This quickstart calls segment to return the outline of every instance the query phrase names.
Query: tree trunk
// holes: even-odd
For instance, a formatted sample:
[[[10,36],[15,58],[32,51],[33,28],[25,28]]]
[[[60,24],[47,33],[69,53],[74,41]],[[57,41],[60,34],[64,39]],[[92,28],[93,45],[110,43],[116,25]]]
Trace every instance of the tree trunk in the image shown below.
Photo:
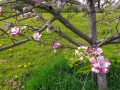
[[[89,24],[90,36],[92,40],[92,44],[94,47],[98,44],[96,42],[97,40],[96,27],[96,16],[95,5],[94,0],[88,0],[87,5],[88,3],[87,7],[88,5],[88,12]]]
[[[98,82],[99,90],[107,90],[108,88],[107,87],[106,74],[97,74],[97,78]]]
[[[96,27],[96,17],[95,4],[94,0],[87,0],[88,15],[89,24],[90,36],[92,40],[92,47],[96,47],[97,45],[97,40]],[[99,89],[100,90],[107,90],[106,74],[94,74],[93,72],[93,79],[96,80],[95,83],[98,83]]]

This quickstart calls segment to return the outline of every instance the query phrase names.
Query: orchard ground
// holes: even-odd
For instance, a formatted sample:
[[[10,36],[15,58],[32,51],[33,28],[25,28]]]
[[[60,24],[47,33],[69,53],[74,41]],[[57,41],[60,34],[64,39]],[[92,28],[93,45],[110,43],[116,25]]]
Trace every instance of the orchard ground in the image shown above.
[[[57,53],[53,52],[52,46],[45,45],[41,45],[43,44],[32,41],[31,41],[22,45],[3,51],[0,52],[0,90],[11,90],[20,88],[20,90],[97,90],[97,86],[92,82],[91,73],[83,74],[77,74],[72,73],[70,69],[68,64],[69,60],[65,59],[66,55],[71,55],[71,53],[74,53],[74,49],[61,49],[57,51]],[[119,86],[120,78],[120,46],[118,45],[108,45],[105,47],[101,47],[103,48],[105,57],[109,59],[111,62],[110,70],[107,76],[109,90],[120,90],[120,84]],[[88,32],[88,22],[87,18],[83,15],[79,13],[78,14],[73,17],[74,18],[69,19],[76,27],[83,31],[87,34]],[[81,39],[63,26],[62,24],[57,21],[56,20],[53,24],[60,27],[62,31],[73,37],[78,41],[86,43],[85,41]],[[46,42],[46,44],[49,40],[49,38],[60,39],[61,45],[63,45],[67,44],[72,45],[67,41],[61,38],[59,38],[57,34],[53,34],[55,35],[46,35],[48,36],[43,35],[41,39],[42,42]],[[104,24],[101,29],[101,24],[98,24],[97,26],[98,38],[101,38],[101,36],[107,36],[108,34],[104,32],[107,29]],[[35,23],[34,19],[30,19],[28,20],[22,21],[21,24],[28,24],[34,26],[35,26],[34,21]],[[0,39],[0,45],[6,45],[11,42],[8,37],[4,39]],[[110,14],[105,17],[106,19],[110,17],[119,16],[120,16],[120,13],[112,14]],[[43,16],[48,18],[45,19],[50,19],[51,15],[47,13],[43,13]],[[112,26],[111,31],[112,33],[116,33],[113,31],[115,28],[115,26]],[[100,20],[102,15],[98,14],[97,15],[98,20]],[[0,22],[1,26],[5,26],[4,25],[5,22]],[[14,19],[9,19],[8,22],[10,22],[14,21]],[[67,14],[63,13],[64,17],[67,17]],[[115,24],[117,22],[111,22],[111,25]],[[43,34],[47,34],[45,30]],[[43,25],[40,23],[36,24],[39,25]],[[48,41],[44,40],[48,39]],[[73,14],[72,12],[71,15]],[[120,25],[119,28],[120,30]],[[31,31],[30,34],[32,33]]]

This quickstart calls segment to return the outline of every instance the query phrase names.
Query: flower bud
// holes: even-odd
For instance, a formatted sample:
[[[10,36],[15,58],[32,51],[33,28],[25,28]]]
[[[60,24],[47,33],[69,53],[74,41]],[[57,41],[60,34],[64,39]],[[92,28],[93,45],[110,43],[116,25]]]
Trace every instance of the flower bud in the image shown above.
[[[59,42],[55,42],[53,45],[53,48],[56,49],[60,48],[60,46],[61,46]]]
[[[33,35],[33,39],[36,41],[39,41],[42,35],[43,34],[41,34],[38,32]]]
[[[16,27],[12,27],[14,28],[11,28],[11,35],[13,36],[20,35],[21,31],[20,28]]]

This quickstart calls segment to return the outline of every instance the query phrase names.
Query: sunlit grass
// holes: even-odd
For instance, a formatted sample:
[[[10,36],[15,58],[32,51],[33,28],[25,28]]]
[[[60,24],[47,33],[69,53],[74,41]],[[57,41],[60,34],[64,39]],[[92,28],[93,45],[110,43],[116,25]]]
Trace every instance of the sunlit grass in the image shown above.
[[[13,83],[9,82],[13,79],[20,83],[16,83],[16,88],[18,88],[26,90],[97,90],[95,86],[93,84],[91,78],[91,74],[79,75],[78,76],[72,73],[68,65],[68,60],[64,58],[66,54],[71,54],[71,51],[68,49],[63,50],[63,49],[58,51],[58,53],[53,53],[53,51],[52,46],[45,46],[33,41],[30,41],[20,46],[0,52],[0,60],[4,60],[6,62],[0,62],[0,90],[5,90],[3,89],[9,90],[14,88]],[[119,87],[120,77],[119,71],[120,67],[120,48],[119,44],[118,46],[109,45],[105,47],[103,45],[104,53],[105,57],[111,60],[112,65],[111,66],[110,72],[108,74],[108,85],[110,89],[111,90],[119,90],[120,86]],[[88,34],[88,20],[85,15],[84,18],[82,14],[77,15],[72,18],[74,19],[70,19],[71,23],[75,25],[75,26],[86,34]],[[75,39],[81,42],[85,42],[83,40],[74,34],[69,30],[65,28],[62,24],[57,21],[56,20],[53,24],[60,27],[62,31],[71,36]],[[7,38],[5,39],[0,40],[0,44],[6,45],[6,41],[8,45],[12,41]],[[22,24],[26,24],[26,23],[33,26],[37,26],[32,22],[30,18],[29,20],[25,20],[24,22],[19,22]],[[52,15],[51,15],[46,13],[42,15],[48,19],[52,17]],[[67,44],[68,43],[66,40],[62,39],[61,43],[63,44]],[[4,26],[5,22],[0,22],[1,25]],[[101,32],[98,37],[101,38],[102,34]],[[99,32],[105,31],[105,27],[103,27],[102,31]],[[40,24],[36,24],[40,26],[42,26],[41,22]],[[43,35],[43,42],[45,38]],[[11,20],[7,20],[11,22],[13,21]],[[67,15],[64,14],[65,18]],[[99,19],[101,16],[98,15]],[[32,36],[32,32],[30,32],[31,34]],[[53,37],[55,36],[51,36],[49,37]]]

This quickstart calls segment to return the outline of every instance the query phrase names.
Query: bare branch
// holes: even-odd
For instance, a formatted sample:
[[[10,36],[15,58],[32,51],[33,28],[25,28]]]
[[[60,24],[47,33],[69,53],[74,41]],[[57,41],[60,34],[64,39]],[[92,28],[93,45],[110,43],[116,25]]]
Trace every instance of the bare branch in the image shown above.
[[[7,2],[0,4],[0,6],[4,6],[4,5],[12,3],[16,3],[18,1],[16,0],[14,1]]]
[[[116,40],[115,40],[108,43],[106,44],[120,44],[120,39]]]
[[[85,34],[80,31],[80,30],[75,27],[66,19],[60,14],[51,6],[48,6],[48,9],[46,5],[42,5],[41,8],[45,9],[50,12],[50,13],[56,17],[57,17],[57,18],[64,26],[68,28],[73,32],[85,40],[90,44],[92,44],[92,40]]]
[[[103,39],[100,41],[98,42],[101,42],[97,45],[100,46],[105,45],[111,42],[120,38],[120,32],[118,32],[118,33],[107,38]]]
[[[66,35],[66,34],[61,31],[60,32],[60,28],[59,30],[54,27],[53,28],[55,32],[56,32],[61,36],[70,42],[77,46],[80,46],[84,44],[80,43],[79,43],[74,40],[70,37]],[[47,20],[46,20],[39,14],[34,10],[33,9],[34,13],[38,14],[36,15],[40,15],[39,16],[44,23],[46,23],[47,23]],[[44,30],[42,28],[45,28],[48,26],[45,24],[41,29],[41,30],[39,30],[39,32],[43,32],[41,31]],[[56,19],[58,18],[55,17],[51,19],[51,23],[52,22]]]
[[[10,45],[1,47],[0,50],[1,51],[12,48],[16,46],[20,45],[29,41],[30,41],[30,38],[27,38],[27,39],[20,41]]]
[[[30,11],[34,8],[36,7],[33,7],[31,8],[27,11],[16,14],[15,14],[11,16],[10,16],[0,19],[0,21],[2,21],[13,17],[18,16],[24,13],[26,13]]]
[[[84,4],[78,1],[72,0],[63,0],[61,1],[73,4],[78,5],[83,8],[87,8],[88,7]]]
[[[78,42],[77,42],[70,37],[68,36],[59,29],[56,29],[55,32],[56,32],[61,36],[66,39],[70,42],[77,46],[83,46],[83,44]]]
[[[87,41],[89,44],[92,44],[92,40],[85,34],[80,31],[80,30],[75,27],[66,19],[60,14],[59,13],[58,11],[57,11],[51,6],[45,4],[41,4],[36,7],[41,8],[49,12],[54,16],[58,18],[57,19],[66,27],[69,28],[69,29],[80,37]],[[33,1],[31,0],[24,0],[26,1],[20,0],[18,1],[24,1],[23,2],[31,5],[35,5]]]

